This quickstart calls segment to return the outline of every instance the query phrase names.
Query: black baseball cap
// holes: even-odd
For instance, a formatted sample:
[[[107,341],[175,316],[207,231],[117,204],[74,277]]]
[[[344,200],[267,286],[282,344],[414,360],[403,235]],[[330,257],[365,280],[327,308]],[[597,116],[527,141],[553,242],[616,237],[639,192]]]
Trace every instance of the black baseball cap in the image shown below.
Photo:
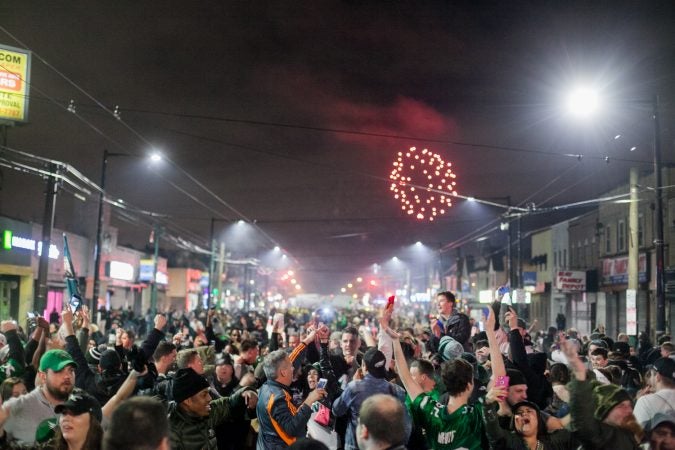
[[[86,392],[80,389],[75,389],[64,403],[57,405],[54,410],[57,414],[61,414],[64,412],[70,412],[77,416],[88,412],[100,422],[102,421],[102,411],[99,402],[92,396]]]

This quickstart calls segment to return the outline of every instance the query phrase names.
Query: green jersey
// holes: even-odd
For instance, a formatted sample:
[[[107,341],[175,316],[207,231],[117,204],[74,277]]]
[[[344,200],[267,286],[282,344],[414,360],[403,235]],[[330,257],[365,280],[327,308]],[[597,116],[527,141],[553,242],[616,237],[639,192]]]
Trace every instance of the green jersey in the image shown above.
[[[414,401],[412,405],[412,413],[414,421],[423,427],[427,435],[428,441],[434,450],[459,450],[463,449],[478,450],[483,448],[482,443],[484,436],[484,427],[482,415],[482,404],[466,405],[449,414],[446,405],[439,403],[427,394],[421,394]]]

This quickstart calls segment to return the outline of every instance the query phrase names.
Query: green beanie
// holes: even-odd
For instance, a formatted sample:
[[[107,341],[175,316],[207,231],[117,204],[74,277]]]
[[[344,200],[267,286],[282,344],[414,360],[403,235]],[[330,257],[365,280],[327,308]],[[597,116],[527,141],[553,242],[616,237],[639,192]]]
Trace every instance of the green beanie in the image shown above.
[[[612,384],[606,384],[595,387],[593,391],[596,403],[595,416],[598,420],[604,420],[611,410],[620,403],[627,400],[632,401],[632,400],[628,392],[623,389],[619,386]]]

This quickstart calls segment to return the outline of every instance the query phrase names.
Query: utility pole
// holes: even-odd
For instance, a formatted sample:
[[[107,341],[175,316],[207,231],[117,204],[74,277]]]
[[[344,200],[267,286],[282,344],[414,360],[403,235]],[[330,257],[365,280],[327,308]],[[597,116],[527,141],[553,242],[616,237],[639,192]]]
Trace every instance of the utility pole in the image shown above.
[[[42,227],[42,249],[39,261],[37,287],[37,291],[33,308],[42,314],[46,307],[47,291],[47,283],[49,260],[49,252],[51,244],[51,236],[54,224],[56,197],[58,192],[57,175],[61,169],[55,164],[51,163],[47,166],[50,174],[47,180],[45,206]]]
[[[215,218],[211,216],[210,224],[209,247],[210,251],[209,268],[209,276],[207,298],[207,305],[210,309],[212,302],[212,293],[214,265],[214,256],[215,248],[214,236]]]
[[[638,172],[636,168],[630,168],[630,183],[629,187],[630,191],[629,218],[628,265],[628,288],[626,292],[626,312],[627,334],[632,335],[637,334],[637,327],[633,328],[633,323],[637,324],[637,317],[638,285],[639,281],[638,272],[639,251],[638,234]]]
[[[654,139],[654,150],[655,200],[655,237],[654,242],[656,261],[656,335],[657,337],[665,333],[665,302],[664,261],[665,257],[664,252],[663,206],[662,198],[661,147],[660,127],[659,118],[659,97],[655,95],[653,101]]]
[[[100,293],[100,276],[101,252],[103,225],[103,214],[107,166],[109,153],[107,149],[104,149],[101,172],[101,176],[98,211],[97,227],[94,254],[94,272],[93,293],[90,307],[92,318],[92,323],[95,323],[95,319],[98,307],[98,300]]]
[[[151,289],[151,309],[152,315],[156,314],[157,308],[157,277],[158,269],[159,247],[159,243],[162,231],[160,226],[156,223],[154,226],[154,248],[153,271],[153,275]]]
[[[219,250],[219,254],[217,276],[217,281],[216,283],[218,295],[214,300],[213,304],[216,304],[222,296],[222,276],[224,272],[225,262],[225,242],[220,242]],[[209,303],[209,308],[211,305]]]

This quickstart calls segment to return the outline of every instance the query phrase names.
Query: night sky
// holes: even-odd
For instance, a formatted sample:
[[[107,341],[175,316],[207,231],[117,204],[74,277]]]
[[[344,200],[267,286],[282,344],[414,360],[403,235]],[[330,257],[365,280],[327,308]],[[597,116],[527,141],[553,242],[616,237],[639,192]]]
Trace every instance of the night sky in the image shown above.
[[[119,105],[123,122],[118,121],[34,55],[29,123],[8,130],[9,147],[70,163],[98,182],[103,149],[142,156],[157,148],[272,237],[301,263],[304,290],[330,293],[373,263],[384,261],[419,240],[433,248],[462,241],[467,234],[494,219],[503,210],[458,200],[444,217],[432,223],[418,221],[404,213],[390,193],[387,178],[397,153],[413,146],[431,149],[453,164],[459,194],[515,204],[558,205],[594,198],[627,180],[630,166],[650,171],[652,133],[649,104],[642,103],[658,93],[661,99],[664,159],[672,162],[675,41],[675,4],[671,2],[440,1],[432,2],[319,1],[273,2],[243,1],[72,1],[30,2],[9,0],[0,5],[0,44],[29,48],[109,110]],[[140,158],[111,158],[108,173],[108,192],[139,207],[172,216],[173,233],[206,246],[211,216],[236,220],[241,217],[204,193],[168,163],[151,170]],[[41,222],[44,184],[39,178],[3,169],[0,214]],[[565,92],[581,81],[600,87],[606,102],[599,115],[582,123],[572,121],[559,107]],[[94,235],[95,197],[83,203],[66,193],[60,196],[56,225]],[[113,224],[121,228],[120,242],[144,248],[150,231],[145,223],[129,223],[114,215]],[[528,229],[581,213],[570,209],[563,214],[541,215],[525,220]],[[167,183],[168,179],[211,207],[204,208]],[[256,251],[260,254],[273,245],[259,237]],[[64,110],[72,98],[77,114]]]

